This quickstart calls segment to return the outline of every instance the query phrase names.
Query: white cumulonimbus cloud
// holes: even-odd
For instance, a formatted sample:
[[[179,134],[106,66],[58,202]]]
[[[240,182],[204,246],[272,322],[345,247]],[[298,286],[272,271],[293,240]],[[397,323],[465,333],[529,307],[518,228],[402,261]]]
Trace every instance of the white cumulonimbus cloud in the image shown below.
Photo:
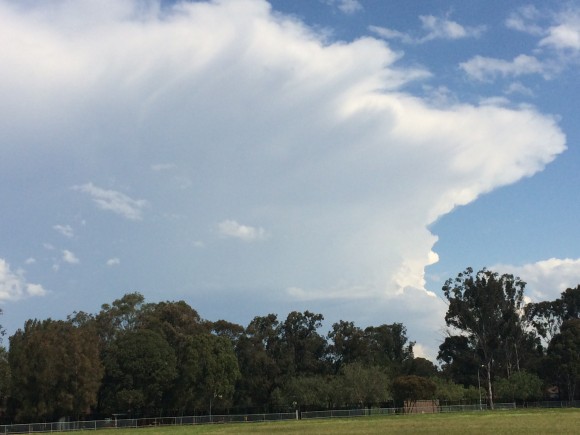
[[[1,302],[20,299],[33,296],[43,296],[48,292],[40,285],[27,282],[27,281],[22,270],[12,271],[9,264],[5,260],[0,258],[0,300]]]
[[[405,84],[430,77],[428,70],[398,67],[400,55],[379,39],[368,37],[351,42],[331,42],[294,18],[275,13],[264,0],[225,0],[209,2],[178,2],[171,6],[133,0],[109,1],[106,8],[88,1],[34,3],[23,6],[0,0],[0,39],[12,42],[0,45],[0,126],[10,165],[0,162],[5,174],[39,148],[47,156],[46,168],[85,163],[96,184],[112,181],[148,194],[160,215],[188,216],[153,228],[134,249],[133,256],[150,257],[151,267],[138,275],[163,287],[162,276],[154,271],[191,254],[192,240],[208,239],[199,228],[216,228],[221,236],[250,241],[272,237],[237,258],[233,244],[225,243],[211,249],[233,250],[196,258],[196,268],[180,268],[193,288],[199,280],[230,288],[277,288],[299,298],[402,297],[407,289],[418,289],[425,299],[424,267],[437,261],[433,248],[437,239],[428,226],[457,206],[470,203],[480,195],[539,172],[565,149],[565,139],[554,118],[529,107],[516,109],[496,105],[444,104],[436,107],[406,91]],[[78,180],[74,189],[88,195],[99,208],[139,221],[149,202]],[[188,189],[166,183],[159,172],[170,168],[158,162],[178,162],[180,174],[188,179]],[[425,21],[426,28],[442,37],[470,36],[449,23]],[[502,66],[505,75],[523,74],[523,68],[538,68],[532,58],[521,58],[522,70]],[[259,228],[222,217],[242,215],[245,222],[261,222]]]

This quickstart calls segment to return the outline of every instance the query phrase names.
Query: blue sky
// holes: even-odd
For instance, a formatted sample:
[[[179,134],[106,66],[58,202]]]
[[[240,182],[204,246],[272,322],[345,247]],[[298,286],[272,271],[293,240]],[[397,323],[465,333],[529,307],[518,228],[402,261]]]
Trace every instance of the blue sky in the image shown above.
[[[469,266],[517,274],[527,283],[530,300],[555,299],[564,288],[580,283],[579,187],[580,127],[578,120],[580,48],[580,2],[311,0],[227,0],[207,2],[48,0],[40,3],[0,0],[0,199],[0,303],[4,312],[1,322],[10,335],[29,318],[62,318],[76,310],[93,312],[127,292],[139,291],[151,302],[183,299],[209,320],[225,319],[246,325],[254,316],[306,309],[324,314],[327,326],[341,319],[363,326],[404,322],[420,356],[434,357],[444,336],[445,305],[440,292],[443,282]]]

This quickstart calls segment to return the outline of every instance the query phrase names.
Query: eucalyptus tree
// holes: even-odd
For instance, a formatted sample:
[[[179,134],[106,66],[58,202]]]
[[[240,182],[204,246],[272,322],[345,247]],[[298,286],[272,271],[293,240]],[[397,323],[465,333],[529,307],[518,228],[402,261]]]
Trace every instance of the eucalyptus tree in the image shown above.
[[[565,321],[562,325],[559,333],[554,336],[549,345],[548,350],[548,360],[552,379],[562,386],[563,386],[567,393],[568,400],[574,400],[576,394],[576,390],[580,381],[580,319],[571,319]]]
[[[352,321],[345,321],[341,320],[333,324],[331,330],[328,334],[329,345],[328,350],[330,359],[334,367],[335,372],[338,373],[343,365],[358,362],[363,362],[367,356],[368,346],[368,342],[366,339],[365,333],[361,328],[356,326]]]
[[[448,309],[445,318],[446,323],[457,335],[467,337],[467,342],[484,373],[488,402],[493,409],[493,394],[492,383],[497,371],[502,370],[508,378],[513,370],[519,371],[521,359],[521,348],[527,337],[523,316],[524,310],[524,295],[525,283],[518,278],[508,274],[500,275],[484,268],[476,273],[470,267],[453,279],[448,279],[443,286],[443,291],[448,303]]]
[[[280,323],[276,314],[269,314],[265,316],[256,316],[247,326],[244,333],[239,338],[236,349],[241,377],[237,386],[236,401],[240,406],[251,407],[267,407],[271,404],[274,393],[282,387],[282,369],[279,364],[282,354],[280,334]]]
[[[231,342],[234,347],[236,347],[240,338],[244,332],[244,327],[238,324],[234,323],[224,320],[218,320],[210,323],[211,332],[216,335],[228,338]]]
[[[9,354],[5,347],[0,346],[0,407],[6,409],[7,407],[8,400],[11,394],[11,373],[9,361]]]
[[[363,360],[368,366],[377,366],[388,369],[393,377],[398,375],[403,371],[403,366],[414,358],[413,348],[415,343],[408,340],[406,328],[402,323],[394,323],[368,327],[364,330],[366,346],[366,353]]]
[[[311,376],[328,373],[329,363],[327,356],[327,342],[324,336],[320,335],[318,331],[322,326],[322,322],[324,318],[322,314],[313,313],[307,310],[303,313],[295,311],[289,313],[286,319],[280,326],[280,340],[282,353],[279,356],[279,363],[282,367],[284,371],[284,375],[288,377],[299,376]]]
[[[143,295],[137,292],[128,293],[116,300],[111,304],[103,304],[99,313],[95,316],[98,332],[104,348],[116,338],[125,331],[133,330],[137,328],[138,319],[145,300]]]
[[[6,348],[2,344],[2,338],[5,334],[5,330],[0,326],[0,407],[6,409],[7,403],[10,396],[11,384],[11,376],[9,360],[8,361],[9,354]],[[2,309],[0,309],[0,315],[2,315]]]
[[[559,298],[551,301],[542,301],[526,305],[525,310],[527,318],[535,328],[539,336],[547,343],[558,333],[563,322],[569,320],[580,318],[580,285],[574,288],[568,288],[562,292]]]

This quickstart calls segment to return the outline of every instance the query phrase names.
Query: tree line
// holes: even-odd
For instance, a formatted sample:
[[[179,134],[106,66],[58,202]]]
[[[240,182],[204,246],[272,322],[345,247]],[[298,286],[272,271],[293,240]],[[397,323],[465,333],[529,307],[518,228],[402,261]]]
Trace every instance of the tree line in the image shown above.
[[[224,412],[276,412],[296,409],[374,406],[400,406],[402,402],[436,398],[443,401],[480,400],[483,391],[487,403],[493,407],[494,400],[535,400],[545,398],[548,386],[566,399],[575,399],[580,378],[580,286],[564,291],[557,300],[525,304],[524,283],[511,275],[501,275],[484,269],[476,273],[469,268],[444,284],[443,292],[449,304],[445,319],[448,331],[438,353],[439,367],[424,358],[415,357],[405,326],[399,322],[362,328],[349,321],[335,322],[326,334],[322,334],[323,315],[306,311],[289,313],[284,320],[273,314],[255,317],[246,327],[224,320],[210,321],[201,318],[196,310],[183,301],[148,303],[140,293],[129,293],[109,304],[103,304],[99,313],[74,312],[64,320],[29,320],[9,338],[9,349],[0,348],[0,405],[5,421],[25,422],[56,419],[65,416],[72,418],[101,418],[116,415],[136,416],[185,415]]]

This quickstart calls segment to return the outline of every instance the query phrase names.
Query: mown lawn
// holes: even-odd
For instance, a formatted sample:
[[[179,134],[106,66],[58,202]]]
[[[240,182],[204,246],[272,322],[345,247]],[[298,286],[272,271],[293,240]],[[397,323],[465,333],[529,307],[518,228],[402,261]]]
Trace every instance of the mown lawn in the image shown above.
[[[348,418],[255,423],[217,424],[128,429],[74,432],[79,434],[113,433],[117,435],[165,435],[230,434],[234,435],[253,434],[285,434],[356,435],[393,433],[398,434],[504,434],[580,434],[580,409],[539,410],[518,410],[487,412],[416,415],[379,416]]]

